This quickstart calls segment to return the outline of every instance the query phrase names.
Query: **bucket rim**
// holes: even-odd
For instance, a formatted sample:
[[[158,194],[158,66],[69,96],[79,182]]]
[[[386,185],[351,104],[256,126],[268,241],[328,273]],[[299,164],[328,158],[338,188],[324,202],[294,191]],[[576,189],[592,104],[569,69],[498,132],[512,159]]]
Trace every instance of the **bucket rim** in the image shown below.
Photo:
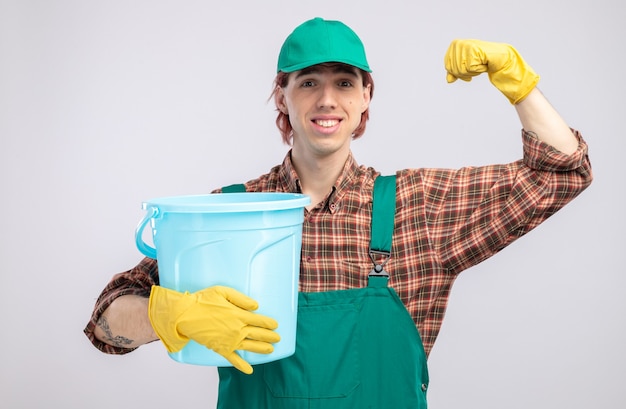
[[[204,194],[170,196],[154,198],[143,202],[142,209],[156,208],[160,211],[175,213],[228,213],[285,210],[299,208],[303,208],[311,202],[310,196],[299,193],[275,192],[238,192],[236,193],[226,193]]]

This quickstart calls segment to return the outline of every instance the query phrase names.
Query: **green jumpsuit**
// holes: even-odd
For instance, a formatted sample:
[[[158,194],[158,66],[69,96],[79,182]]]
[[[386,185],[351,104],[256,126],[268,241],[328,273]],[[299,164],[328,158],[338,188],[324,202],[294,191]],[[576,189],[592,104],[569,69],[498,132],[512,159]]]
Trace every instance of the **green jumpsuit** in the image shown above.
[[[386,409],[427,409],[426,392],[428,385],[428,373],[425,352],[415,324],[393,288],[387,286],[388,276],[382,265],[377,263],[370,274],[367,287],[327,292],[299,293],[295,355],[274,362],[254,366],[254,374],[246,375],[233,368],[219,368],[220,379],[218,401],[218,409],[348,409],[363,408]],[[378,176],[375,183],[372,219],[372,250],[389,255],[395,207],[395,178]]]

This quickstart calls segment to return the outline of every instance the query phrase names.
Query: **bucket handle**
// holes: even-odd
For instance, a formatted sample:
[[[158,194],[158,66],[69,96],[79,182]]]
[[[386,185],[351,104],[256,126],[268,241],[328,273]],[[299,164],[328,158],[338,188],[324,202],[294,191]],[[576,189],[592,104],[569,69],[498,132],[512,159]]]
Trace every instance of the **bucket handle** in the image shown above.
[[[135,239],[137,248],[146,256],[153,259],[157,259],[156,249],[152,247],[145,243],[142,236],[144,230],[151,218],[153,218],[157,216],[159,212],[158,208],[152,206],[151,211],[147,211],[143,218],[138,225],[135,231]]]

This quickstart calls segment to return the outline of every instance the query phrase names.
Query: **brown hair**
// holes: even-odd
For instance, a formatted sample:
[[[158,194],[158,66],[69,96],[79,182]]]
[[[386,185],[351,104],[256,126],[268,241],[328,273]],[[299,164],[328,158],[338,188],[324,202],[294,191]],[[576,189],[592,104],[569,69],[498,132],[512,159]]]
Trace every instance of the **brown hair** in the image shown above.
[[[291,145],[293,130],[289,120],[289,116],[285,114],[277,107],[276,110],[278,113],[276,120],[276,124],[281,134],[282,139],[285,144]],[[279,71],[274,80],[274,88],[269,98],[275,97],[278,88],[285,88],[288,83],[290,73]],[[362,114],[360,123],[353,133],[353,140],[359,138],[364,134],[367,120],[369,119],[369,106]],[[364,87],[370,86],[370,101],[373,96],[374,86],[373,78],[370,73],[357,68],[361,74],[363,80],[362,83]]]

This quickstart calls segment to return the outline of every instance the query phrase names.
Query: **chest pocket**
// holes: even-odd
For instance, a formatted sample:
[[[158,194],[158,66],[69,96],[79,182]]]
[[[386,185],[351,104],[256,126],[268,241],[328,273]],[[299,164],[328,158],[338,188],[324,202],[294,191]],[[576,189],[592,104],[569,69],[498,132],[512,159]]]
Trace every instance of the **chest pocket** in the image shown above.
[[[313,293],[300,293],[299,298],[297,338],[296,353],[290,357],[264,365],[263,373],[264,381],[272,396],[279,398],[312,399],[325,399],[348,398],[361,384],[361,373],[360,360],[363,358],[359,343],[358,324],[361,317],[361,304],[358,299],[345,297],[343,292]]]

